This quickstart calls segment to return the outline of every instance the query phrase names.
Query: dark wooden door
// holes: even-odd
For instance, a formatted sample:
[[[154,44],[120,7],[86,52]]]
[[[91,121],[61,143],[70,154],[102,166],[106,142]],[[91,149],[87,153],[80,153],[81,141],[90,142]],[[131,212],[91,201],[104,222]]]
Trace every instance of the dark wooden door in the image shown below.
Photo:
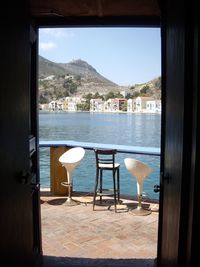
[[[31,64],[31,57],[32,43],[30,39],[30,24],[27,9],[24,1],[23,9],[20,6],[16,9],[13,5],[5,6],[3,12],[10,15],[4,17],[4,21],[0,24],[2,25],[0,49],[1,55],[0,115],[1,117],[0,134],[1,138],[0,155],[1,166],[0,179],[0,208],[0,245],[1,261],[7,266],[32,266],[41,252],[40,242],[39,221],[39,211],[37,187],[38,182],[37,165],[37,142],[35,138],[35,125],[32,121],[31,106],[31,92],[33,88],[30,81],[32,71]]]
[[[162,117],[162,140],[161,173],[160,211],[159,226],[158,255],[158,266],[187,266],[186,261],[190,245],[188,240],[190,229],[189,222],[192,215],[192,209],[189,208],[192,197],[192,187],[191,183],[192,179],[191,173],[192,143],[192,136],[196,130],[196,125],[194,128],[193,119],[196,112],[193,105],[196,101],[194,91],[194,38],[193,15],[194,7],[188,0],[181,4],[177,1],[168,0],[163,7],[162,20],[162,96],[162,107],[163,112]]]

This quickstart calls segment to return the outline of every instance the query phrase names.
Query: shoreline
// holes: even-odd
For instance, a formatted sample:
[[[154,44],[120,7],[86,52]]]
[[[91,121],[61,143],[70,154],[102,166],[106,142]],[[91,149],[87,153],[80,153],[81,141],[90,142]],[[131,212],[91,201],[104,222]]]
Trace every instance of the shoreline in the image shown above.
[[[100,114],[128,114],[130,115],[135,114],[139,114],[156,115],[161,115],[161,112],[143,112],[145,111],[139,112],[132,112],[120,111],[114,112],[110,111],[106,112],[102,112],[86,111],[71,111],[55,110],[57,111],[49,110],[39,110],[39,113],[72,113],[70,114],[75,113],[83,113]]]

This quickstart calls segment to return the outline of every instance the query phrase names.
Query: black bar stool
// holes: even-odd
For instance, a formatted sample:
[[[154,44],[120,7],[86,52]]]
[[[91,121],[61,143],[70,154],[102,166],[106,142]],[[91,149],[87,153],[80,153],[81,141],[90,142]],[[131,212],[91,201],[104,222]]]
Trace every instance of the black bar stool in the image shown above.
[[[120,165],[119,163],[115,163],[115,156],[117,152],[117,150],[113,149],[94,149],[96,160],[96,179],[94,191],[93,202],[93,210],[94,210],[96,202],[96,196],[99,195],[100,197],[100,205],[102,202],[102,197],[105,196],[113,195],[114,196],[114,200],[115,212],[117,211],[117,200],[119,204],[120,198],[120,188],[119,173]],[[113,189],[111,190],[107,189],[103,189],[103,171],[112,171],[113,183]],[[117,187],[116,184],[116,177],[117,179]]]

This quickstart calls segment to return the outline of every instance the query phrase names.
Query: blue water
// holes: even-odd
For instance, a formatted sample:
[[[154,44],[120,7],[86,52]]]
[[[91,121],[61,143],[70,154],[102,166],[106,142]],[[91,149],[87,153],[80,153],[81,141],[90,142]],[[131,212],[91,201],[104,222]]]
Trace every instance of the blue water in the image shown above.
[[[139,114],[115,113],[117,114],[108,113],[70,112],[41,112],[39,115],[39,130],[40,140],[69,140],[98,143],[136,146],[155,147],[160,147],[161,117],[159,114]],[[159,184],[160,161],[160,157],[154,156],[137,155],[121,153],[118,153],[115,160],[121,164],[120,171],[120,178],[121,194],[136,195],[136,183],[134,177],[130,175],[125,166],[124,162],[124,158],[129,157],[135,158],[141,160],[145,163],[149,164],[153,169],[152,173],[144,182],[143,191],[150,198],[159,199],[159,193],[154,193],[153,188],[154,184]],[[95,157],[94,152],[90,150],[86,150],[85,156],[78,167],[75,170],[73,174],[73,190],[80,191],[93,192],[95,179]],[[40,173],[41,187],[50,187],[50,167],[49,148],[40,148]],[[107,182],[104,186],[106,188],[112,180],[108,175]]]

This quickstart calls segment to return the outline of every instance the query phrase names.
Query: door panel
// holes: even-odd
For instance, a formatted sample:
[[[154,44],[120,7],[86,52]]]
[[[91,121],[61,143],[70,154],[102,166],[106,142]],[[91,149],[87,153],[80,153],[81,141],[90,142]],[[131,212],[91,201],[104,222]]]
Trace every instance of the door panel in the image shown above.
[[[6,266],[32,266],[36,257],[34,251],[34,232],[33,193],[32,182],[29,145],[30,127],[30,74],[31,70],[30,65],[30,53],[31,49],[30,42],[30,28],[28,14],[25,3],[23,7],[16,10],[12,5],[4,8],[4,12],[9,15],[3,22],[2,26],[1,53],[1,74],[0,104],[1,124],[1,146],[0,150],[1,172],[0,176],[1,182],[1,189],[0,200],[1,206],[0,229],[1,243],[0,241],[1,261],[6,262]]]
[[[162,27],[162,67],[163,113],[162,130],[161,183],[161,192],[159,228],[158,249],[158,266],[185,266],[185,259],[187,245],[188,217],[190,213],[189,207],[191,159],[192,121],[193,100],[192,95],[192,81],[193,77],[192,62],[193,59],[192,54],[192,28],[190,32],[191,21],[190,6],[188,0],[181,6],[177,1],[167,0],[163,8]],[[184,4],[188,1],[188,7]]]
[[[184,70],[184,53],[183,46],[179,47],[179,43],[184,43],[184,33],[172,27],[167,29],[166,36],[166,49],[165,54],[167,55],[166,62],[166,73],[168,73],[165,86],[165,123],[165,130],[163,158],[163,169],[162,171],[163,175],[161,176],[163,188],[163,216],[162,220],[163,224],[162,229],[162,239],[163,241],[161,245],[162,255],[163,260],[170,258],[171,264],[170,266],[176,266],[176,262],[178,253],[179,231],[181,199],[181,188],[183,143],[183,120],[184,94],[183,90],[184,86],[184,80],[183,76]],[[173,38],[177,35],[176,39]]]

